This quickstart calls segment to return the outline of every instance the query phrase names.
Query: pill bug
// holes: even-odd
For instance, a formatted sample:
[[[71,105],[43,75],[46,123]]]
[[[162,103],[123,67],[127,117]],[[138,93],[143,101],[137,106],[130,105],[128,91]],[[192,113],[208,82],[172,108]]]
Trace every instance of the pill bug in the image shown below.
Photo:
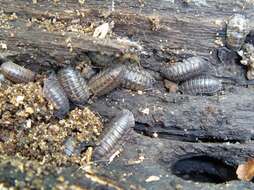
[[[1,71],[4,76],[11,81],[17,83],[25,83],[30,82],[35,80],[36,74],[32,71],[14,63],[12,61],[8,61],[1,64]]]
[[[50,74],[50,76],[46,79],[44,80],[43,93],[46,99],[52,103],[54,107],[57,111],[55,112],[55,116],[59,118],[63,118],[69,111],[70,107],[69,101],[65,92],[64,91],[64,90],[57,79],[55,74]]]
[[[126,109],[124,109],[120,112],[119,112],[115,118],[109,123],[110,128],[106,134],[104,136],[97,147],[95,148],[94,153],[94,159],[97,160],[104,158],[108,158],[112,154],[115,149],[116,151],[115,147],[120,143],[122,147],[126,141],[121,141],[125,136],[129,134],[131,130],[135,125],[135,120],[133,114],[133,113]]]
[[[222,89],[222,84],[221,80],[217,79],[213,77],[207,76],[198,76],[198,77],[188,80],[179,85],[179,90],[183,93],[189,94],[192,95],[203,95],[201,94],[207,95],[211,95],[217,92]]]
[[[121,82],[122,73],[123,67],[121,66],[116,66],[118,67],[108,68],[106,70],[102,71],[98,74],[91,78],[88,83],[88,86],[93,96],[100,96],[104,95],[108,93],[119,86],[120,86]]]
[[[203,58],[204,57],[194,56],[196,57],[191,57],[184,60],[182,61],[184,62],[178,62],[172,65],[166,65],[162,66],[160,72],[163,76],[169,80],[177,82],[186,80],[198,75],[207,70],[208,70],[209,66],[208,61]]]
[[[155,81],[154,77],[148,72],[145,70],[140,68],[140,67],[132,65],[129,65],[124,68],[124,69],[122,77],[122,81],[121,83],[124,88],[127,88],[133,90],[143,90],[148,88],[152,88],[153,85]]]
[[[74,137],[68,137],[64,142],[64,152],[67,156],[71,156],[75,154],[78,154],[77,149],[76,151],[77,142]]]
[[[90,94],[86,81],[82,78],[80,73],[73,68],[72,67],[68,67],[62,69],[58,72],[57,77],[59,81],[66,93],[70,100],[75,103],[80,104],[84,104],[88,99],[90,95]]]
[[[100,52],[88,52],[87,54],[90,59],[95,66],[102,67],[107,67],[112,66],[116,58],[114,55],[101,54]]]
[[[79,143],[75,136],[70,136],[66,138],[63,143],[63,150],[65,154],[66,155],[68,156],[79,155],[83,152],[87,150],[88,147],[94,147],[96,146],[95,143],[91,142],[84,141],[80,142]]]
[[[229,18],[226,31],[226,43],[227,47],[235,51],[236,51],[240,50],[245,40],[248,33],[249,33],[248,28],[248,21],[244,15],[238,14],[236,14]]]

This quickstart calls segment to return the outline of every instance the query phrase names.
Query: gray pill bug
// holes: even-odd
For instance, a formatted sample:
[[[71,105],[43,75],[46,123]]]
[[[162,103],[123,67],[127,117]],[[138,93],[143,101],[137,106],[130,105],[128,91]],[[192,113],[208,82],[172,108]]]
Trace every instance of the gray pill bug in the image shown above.
[[[112,66],[116,58],[116,57],[112,55],[102,54],[99,52],[88,52],[87,54],[90,59],[95,66],[102,67],[107,67]]]
[[[77,144],[77,143],[74,137],[68,137],[64,142],[64,152],[67,156],[71,156],[75,154],[76,154],[80,153],[76,150]]]
[[[104,135],[99,144],[95,149],[94,151],[93,158],[96,160],[104,159],[104,158],[108,159],[116,150],[116,147],[123,147],[125,142],[123,139],[129,134],[132,129],[135,125],[135,120],[132,112],[126,109],[122,109],[117,115],[109,124],[109,129],[105,135]]]
[[[213,77],[207,76],[199,76],[192,79],[188,80],[184,82],[179,85],[179,91],[181,91],[183,93],[193,95],[212,95],[221,90],[222,88],[222,84],[221,80],[217,79]]]
[[[161,67],[160,72],[163,76],[169,80],[176,82],[184,81],[193,77],[197,76],[206,71],[209,69],[209,65],[208,61],[204,58],[203,57],[195,56],[196,57],[191,57],[186,59],[181,62],[178,62],[172,65],[165,65]]]
[[[62,118],[69,112],[70,108],[70,104],[66,94],[64,90],[57,79],[55,74],[50,74],[50,76],[46,79],[44,80],[43,93],[43,94],[47,100],[51,102],[56,110],[55,115],[57,117],[61,119]]]
[[[13,61],[8,61],[1,64],[1,71],[4,76],[11,81],[15,83],[26,83],[31,82],[35,80],[36,74],[32,71],[21,66],[12,62]]]
[[[148,89],[152,88],[155,82],[155,80],[153,76],[147,71],[137,66],[133,65],[128,65],[124,67],[124,69],[122,77],[122,81],[121,83],[123,87],[128,89],[135,90],[141,90]]]
[[[90,93],[86,82],[79,72],[73,68],[72,67],[68,67],[60,70],[57,75],[58,80],[69,98],[73,103],[79,104],[83,105],[82,104],[86,103],[90,95]]]
[[[238,14],[236,14],[229,18],[227,26],[226,35],[226,43],[227,47],[235,51],[236,51],[240,50],[245,41],[246,37],[249,32],[248,25],[248,20],[244,15]]]
[[[82,142],[78,142],[78,141],[75,136],[70,136],[66,138],[63,143],[63,150],[65,154],[66,155],[68,156],[79,155],[83,152],[87,150],[88,147],[95,147],[96,145],[95,143],[91,142],[84,141]]]
[[[119,86],[120,86],[121,82],[123,67],[119,65],[119,66],[111,68],[108,68],[102,71],[90,79],[88,83],[88,86],[93,96],[97,96],[98,97],[104,95],[108,93]]]

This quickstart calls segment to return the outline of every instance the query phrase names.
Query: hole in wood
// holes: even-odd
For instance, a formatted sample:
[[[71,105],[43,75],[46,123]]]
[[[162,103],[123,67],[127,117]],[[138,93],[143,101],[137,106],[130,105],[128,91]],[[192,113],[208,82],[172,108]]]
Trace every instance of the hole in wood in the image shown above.
[[[254,30],[251,30],[249,34],[247,36],[245,42],[248,43],[253,44],[254,46]]]
[[[189,180],[197,182],[221,183],[228,181],[237,179],[235,167],[227,164],[221,160],[217,159],[207,156],[196,156],[194,157],[182,159],[178,161],[173,165],[171,169],[173,174],[186,180]]]

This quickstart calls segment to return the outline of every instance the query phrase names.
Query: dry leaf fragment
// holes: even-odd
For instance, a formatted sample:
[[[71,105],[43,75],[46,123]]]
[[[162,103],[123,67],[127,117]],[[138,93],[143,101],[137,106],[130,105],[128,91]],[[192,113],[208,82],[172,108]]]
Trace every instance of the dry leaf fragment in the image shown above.
[[[237,169],[236,172],[238,179],[245,181],[251,181],[251,180],[254,176],[254,159],[251,159],[249,160],[243,164],[240,164]]]
[[[105,23],[101,25],[96,28],[94,32],[93,37],[98,37],[96,38],[104,39],[110,30],[110,25],[107,23]]]
[[[148,109],[150,108],[144,108],[141,112],[146,115],[149,115],[150,110]]]
[[[156,181],[160,180],[160,177],[158,176],[150,176],[145,180],[147,183]]]

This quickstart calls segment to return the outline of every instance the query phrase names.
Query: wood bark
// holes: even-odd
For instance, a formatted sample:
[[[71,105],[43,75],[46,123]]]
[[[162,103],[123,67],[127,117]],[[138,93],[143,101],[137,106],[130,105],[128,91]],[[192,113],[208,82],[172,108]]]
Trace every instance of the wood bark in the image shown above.
[[[40,0],[35,4],[29,1],[0,0],[1,8],[5,15],[16,14],[17,18],[5,22],[9,27],[0,26],[0,38],[1,44],[6,44],[7,50],[2,51],[3,59],[11,59],[22,65],[25,65],[39,72],[52,69],[56,69],[66,64],[75,64],[83,58],[88,52],[96,52],[111,56],[118,57],[133,51],[138,54],[142,67],[154,71],[157,76],[161,65],[174,60],[179,60],[192,55],[202,55],[208,57],[218,77],[224,76],[234,78],[237,82],[224,81],[224,91],[213,96],[192,96],[169,93],[165,90],[160,77],[156,85],[156,90],[148,91],[141,94],[130,90],[118,89],[106,96],[97,99],[90,105],[92,109],[109,118],[113,117],[119,109],[126,108],[133,112],[136,120],[135,132],[123,154],[108,166],[100,166],[100,171],[113,178],[118,177],[120,183],[137,184],[146,189],[175,189],[180,187],[184,189],[206,189],[210,187],[214,189],[225,188],[226,184],[215,184],[227,181],[231,189],[248,188],[252,189],[254,184],[231,180],[236,180],[235,169],[241,163],[254,156],[253,142],[254,134],[254,111],[253,100],[254,94],[253,87],[241,85],[246,83],[245,74],[245,68],[239,65],[239,58],[233,51],[222,63],[218,61],[216,51],[225,41],[226,20],[234,13],[244,13],[250,20],[250,28],[253,28],[254,6],[253,1],[237,0],[218,1],[214,0],[172,1],[161,0],[137,1],[85,1],[84,5],[73,0],[69,0],[57,2]],[[103,40],[92,38],[93,25],[97,26],[103,22],[114,23],[111,36]],[[189,172],[180,166],[190,166],[189,171],[198,171],[205,170],[203,178],[199,176],[200,183],[184,181],[184,173]],[[70,31],[70,27],[77,23],[82,26],[83,32]],[[150,176],[160,176],[154,182],[147,181]],[[118,40],[128,36],[129,42]],[[254,38],[250,35],[247,40],[252,43]],[[215,168],[212,172],[203,168]],[[45,20],[49,22],[49,27],[45,25]],[[202,183],[203,180],[211,183]]]

